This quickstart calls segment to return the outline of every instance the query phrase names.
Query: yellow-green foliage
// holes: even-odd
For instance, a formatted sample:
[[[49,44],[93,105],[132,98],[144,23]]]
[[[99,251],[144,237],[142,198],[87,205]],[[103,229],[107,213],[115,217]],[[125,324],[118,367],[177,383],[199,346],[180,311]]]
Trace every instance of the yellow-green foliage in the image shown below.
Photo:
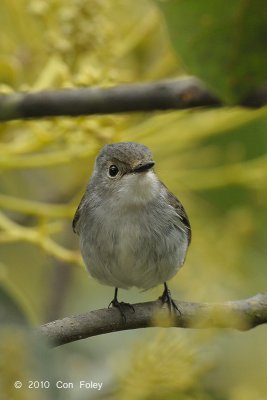
[[[184,336],[178,336],[174,331],[159,330],[158,334],[152,334],[153,340],[143,340],[134,345],[129,360],[129,367],[125,369],[119,369],[121,377],[119,381],[119,392],[117,395],[119,399],[127,399],[131,400],[146,399],[180,398],[185,400],[194,398],[197,394],[199,400],[205,398],[201,392],[201,386],[199,382],[210,368],[212,364],[212,360],[201,355],[199,348]]]
[[[30,393],[12,390],[13,381],[30,379],[35,361],[41,357],[36,349],[27,342],[28,333],[20,332],[18,325],[41,323],[50,319],[106,306],[112,297],[112,291],[89,279],[83,269],[76,238],[71,231],[71,220],[92,169],[95,155],[103,144],[114,141],[131,140],[147,144],[153,151],[157,172],[170,189],[182,200],[189,214],[193,231],[193,238],[185,266],[170,284],[175,298],[196,301],[231,300],[265,290],[266,266],[266,231],[267,171],[266,142],[267,112],[264,108],[256,111],[234,108],[223,108],[219,110],[178,111],[144,114],[70,118],[61,118],[3,123],[0,128],[0,318],[7,327],[0,329],[1,399],[56,399],[63,394],[56,390],[52,395],[39,390]],[[186,73],[186,66],[176,59],[168,41],[167,28],[154,2],[123,0],[1,0],[0,5],[0,93],[24,90],[32,91],[97,85],[102,86],[159,79]],[[199,331],[169,329],[164,332],[155,328],[145,331],[123,332],[87,340],[56,350],[54,370],[49,368],[38,371],[38,379],[92,380],[103,381],[103,398],[147,400],[249,400],[267,399],[265,385],[267,369],[266,333],[262,327],[248,333],[214,332],[203,341]],[[161,293],[162,287],[145,293],[120,291],[121,300],[134,302],[156,299]],[[94,399],[95,392],[79,392],[79,399]],[[74,392],[66,391],[64,395],[66,400],[75,398]],[[17,323],[16,328],[10,328],[10,322]],[[45,355],[52,362],[52,356],[49,352]]]

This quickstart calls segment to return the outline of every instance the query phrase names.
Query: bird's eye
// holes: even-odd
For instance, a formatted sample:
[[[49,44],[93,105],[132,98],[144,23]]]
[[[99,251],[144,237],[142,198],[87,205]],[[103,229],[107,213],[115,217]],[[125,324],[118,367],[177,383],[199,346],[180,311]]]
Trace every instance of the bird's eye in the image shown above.
[[[109,168],[109,173],[110,177],[114,177],[118,174],[119,170],[117,166],[115,165],[111,165]]]

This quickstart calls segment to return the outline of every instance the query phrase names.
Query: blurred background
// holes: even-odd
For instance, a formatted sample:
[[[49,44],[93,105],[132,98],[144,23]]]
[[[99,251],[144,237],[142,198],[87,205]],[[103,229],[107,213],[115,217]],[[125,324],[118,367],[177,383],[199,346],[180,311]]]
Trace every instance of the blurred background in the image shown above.
[[[267,398],[266,377],[267,372],[266,327],[262,326],[247,332],[228,330],[192,330],[155,328],[115,333],[80,341],[51,350],[31,333],[33,327],[55,319],[107,306],[113,296],[113,288],[102,286],[89,277],[82,264],[78,248],[78,238],[71,230],[71,221],[91,173],[96,154],[104,144],[119,141],[137,141],[150,147],[154,155],[157,173],[171,191],[179,197],[188,212],[192,226],[193,238],[185,265],[169,284],[174,298],[186,301],[209,302],[241,299],[266,290],[267,162],[267,109],[250,110],[232,106],[219,109],[126,114],[7,122],[0,125],[0,399],[50,399],[209,400],[263,400]],[[245,89],[258,84],[267,70],[262,47],[266,45],[266,40],[256,41],[255,31],[263,36],[262,23],[267,14],[265,2],[256,0],[252,11],[248,2],[234,0],[227,9],[222,0],[197,2],[177,0],[163,2],[120,0],[2,0],[0,4],[0,92],[35,91],[57,88],[87,87],[94,85],[106,87],[118,84],[151,81],[193,74],[205,80],[221,98],[231,101],[243,95]],[[133,303],[156,299],[162,292],[162,286],[146,292],[120,290],[120,298]],[[103,382],[102,390],[54,389],[57,380],[76,383],[81,380]],[[28,389],[29,380],[50,381],[49,389]],[[22,389],[14,389],[14,382],[20,380],[23,384]]]

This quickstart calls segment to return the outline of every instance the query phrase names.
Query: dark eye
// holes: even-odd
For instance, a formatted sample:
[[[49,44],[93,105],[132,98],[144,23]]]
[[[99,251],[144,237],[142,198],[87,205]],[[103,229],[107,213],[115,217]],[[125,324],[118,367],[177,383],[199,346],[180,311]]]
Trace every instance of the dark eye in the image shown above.
[[[117,166],[115,165],[111,165],[109,168],[109,175],[112,177],[114,177],[118,174],[119,170]]]

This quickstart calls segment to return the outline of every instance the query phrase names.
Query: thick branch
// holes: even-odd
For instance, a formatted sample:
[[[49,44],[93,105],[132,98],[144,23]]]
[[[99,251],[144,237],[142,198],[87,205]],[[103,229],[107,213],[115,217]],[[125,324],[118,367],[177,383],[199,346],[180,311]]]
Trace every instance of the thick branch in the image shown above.
[[[207,90],[201,82],[195,78],[185,78],[151,83],[123,85],[115,87],[107,88],[69,89],[48,91],[33,93],[16,93],[8,95],[0,95],[0,121],[5,121],[18,119],[39,118],[54,116],[72,116],[140,111],[148,111],[174,109],[183,109],[202,106],[216,106],[220,105],[220,101],[211,93]]]
[[[177,303],[180,311],[170,321],[168,318],[169,314],[167,309],[161,307],[161,301],[157,301],[135,304],[134,306],[135,312],[127,308],[126,319],[126,323],[122,318],[118,310],[114,308],[97,310],[51,322],[39,327],[38,331],[51,342],[53,346],[57,346],[78,340],[94,336],[117,331],[160,326],[168,326],[184,328],[231,328],[241,330],[247,330],[262,324],[267,323],[267,293],[261,293],[249,299],[219,303],[199,303],[181,302]]]

